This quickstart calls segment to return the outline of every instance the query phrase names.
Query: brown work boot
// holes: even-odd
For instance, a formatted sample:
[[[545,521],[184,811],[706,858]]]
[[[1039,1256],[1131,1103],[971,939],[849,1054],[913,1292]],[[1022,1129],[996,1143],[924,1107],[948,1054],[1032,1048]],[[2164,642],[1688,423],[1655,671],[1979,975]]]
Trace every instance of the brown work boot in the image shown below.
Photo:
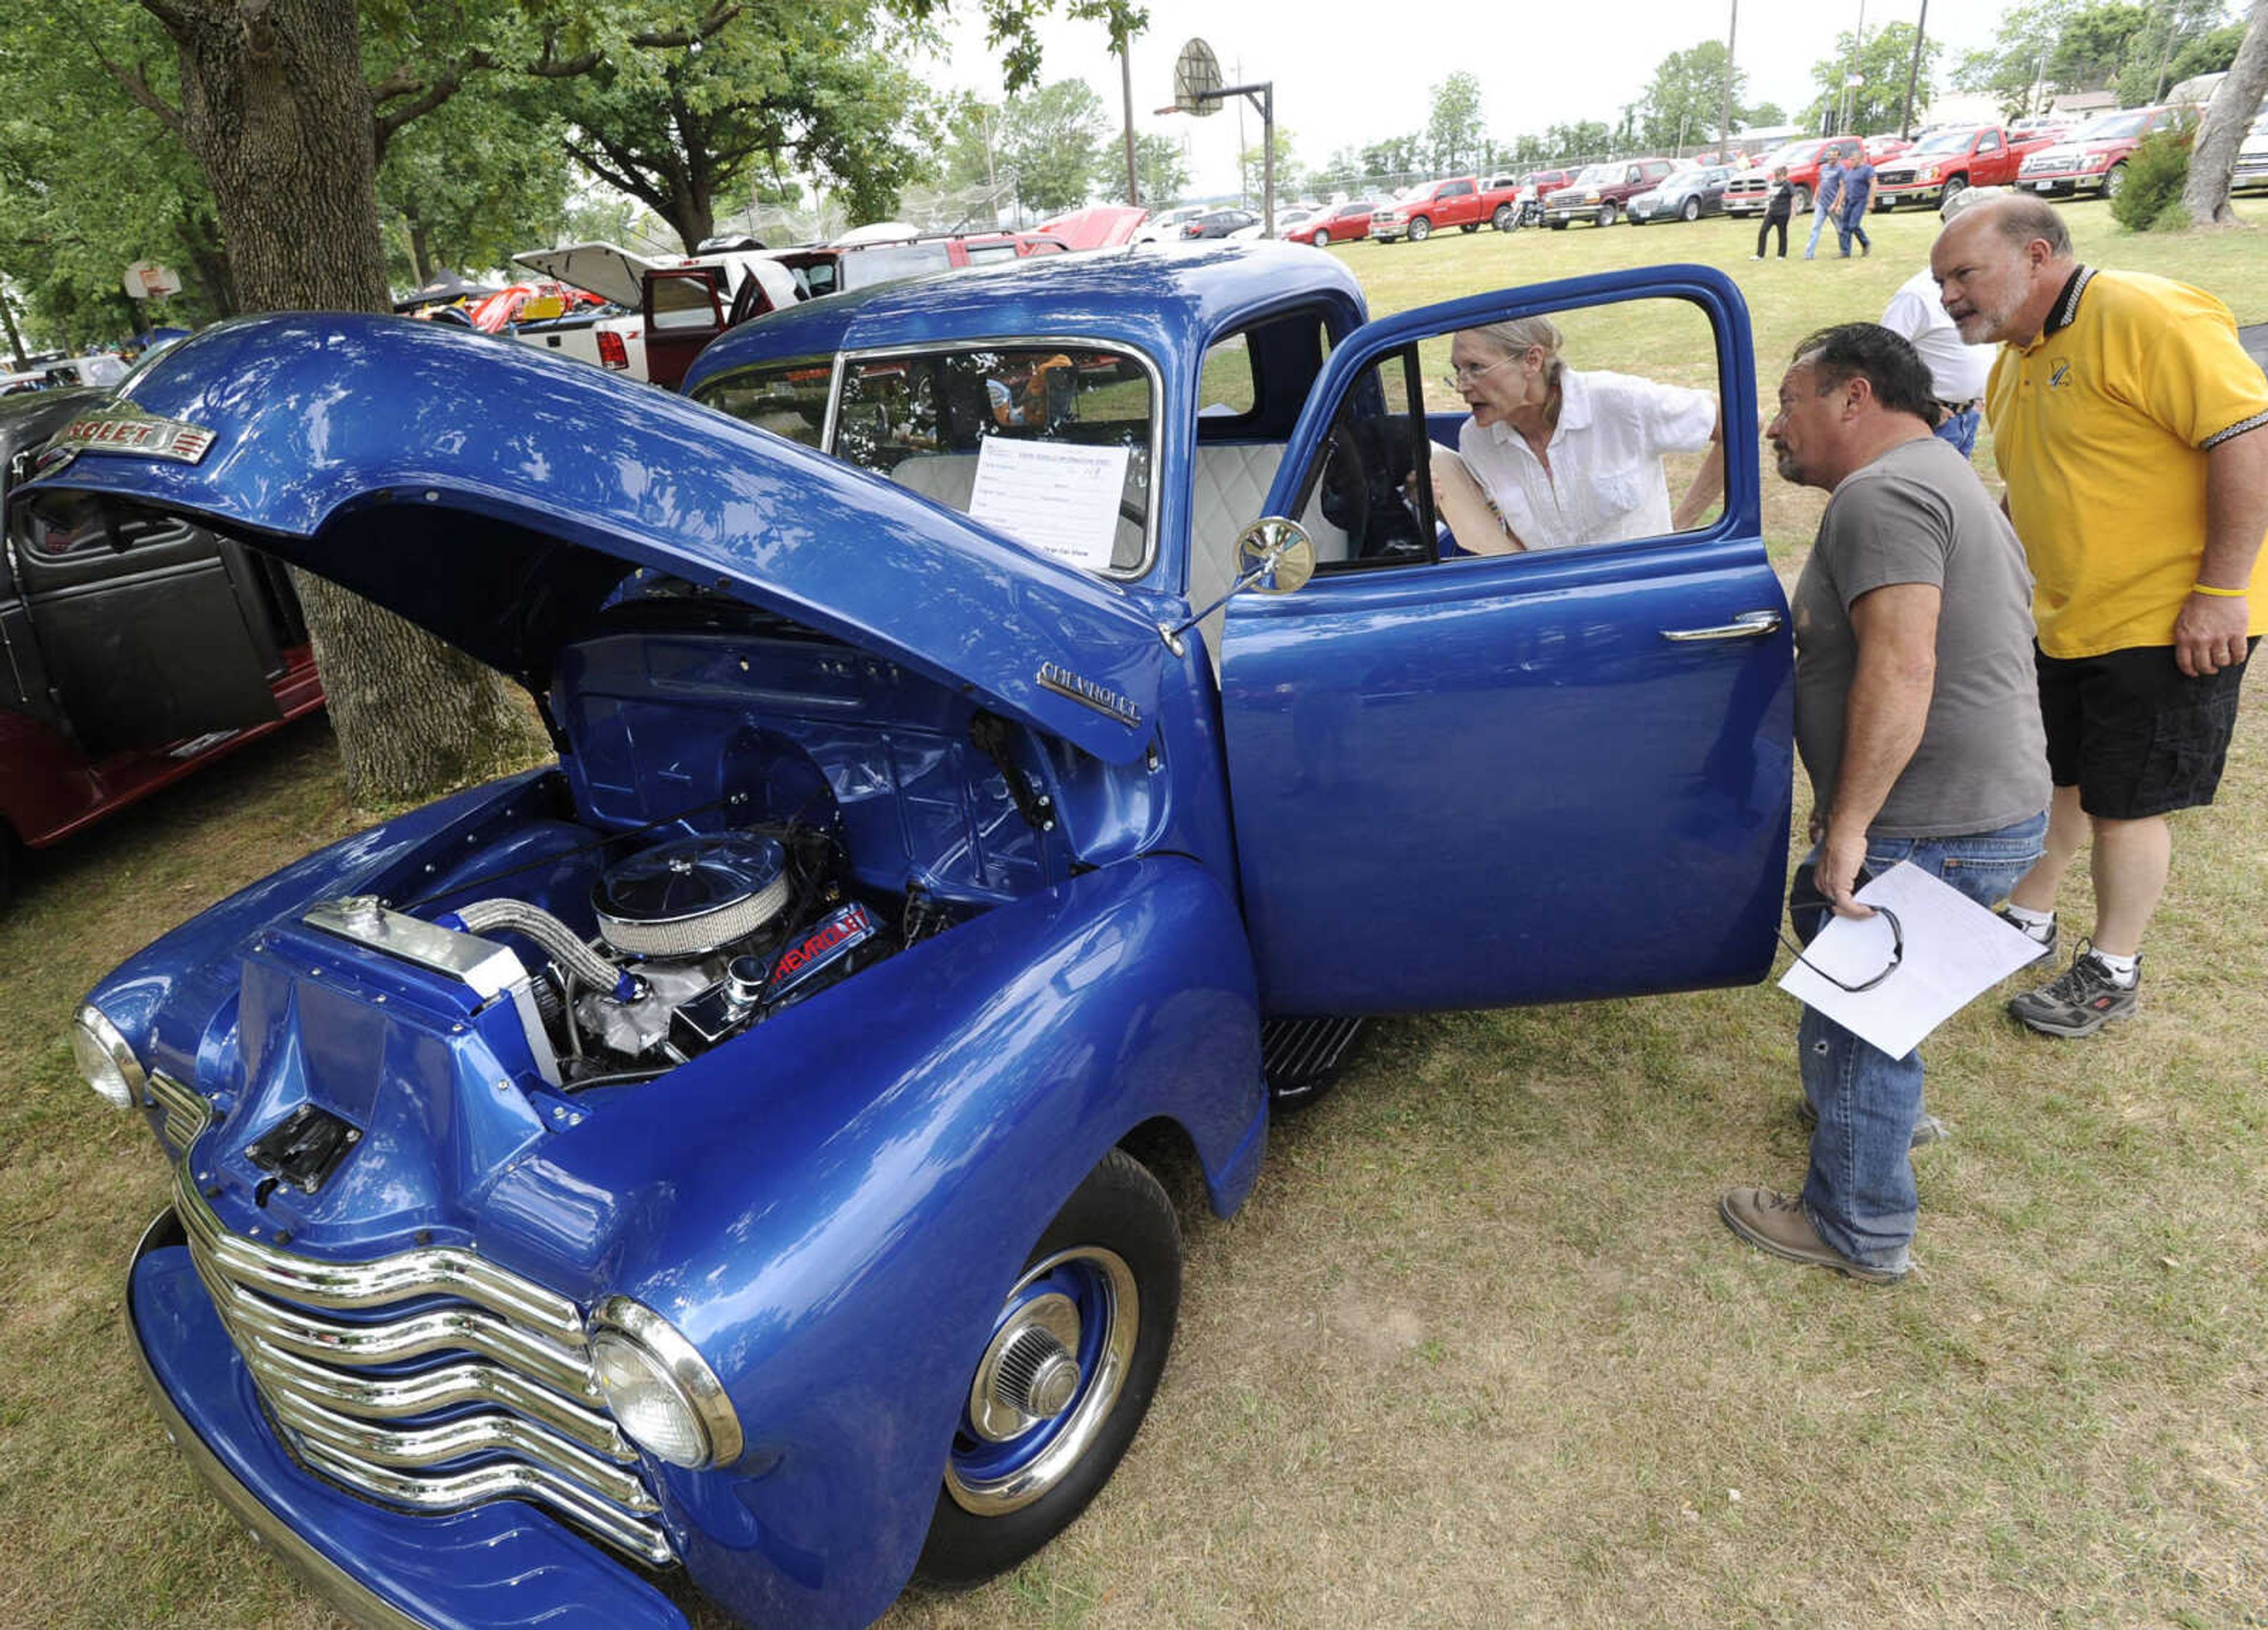
[[[1904,1278],[1906,1270],[1882,1270],[1848,1258],[1830,1246],[1821,1236],[1799,1199],[1759,1186],[1731,1190],[1720,1199],[1719,1211],[1727,1227],[1739,1237],[1763,1250],[1790,1260],[1833,1271],[1867,1283],[1894,1283]]]

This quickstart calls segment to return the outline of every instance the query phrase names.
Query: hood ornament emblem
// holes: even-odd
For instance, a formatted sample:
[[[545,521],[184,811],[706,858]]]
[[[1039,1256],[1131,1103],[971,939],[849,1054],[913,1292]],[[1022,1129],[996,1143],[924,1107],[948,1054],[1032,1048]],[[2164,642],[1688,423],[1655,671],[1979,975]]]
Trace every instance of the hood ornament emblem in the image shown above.
[[[121,401],[70,421],[48,443],[37,461],[39,474],[49,474],[81,454],[127,454],[190,464],[199,463],[217,439],[214,431],[192,424],[148,414],[127,401]]]

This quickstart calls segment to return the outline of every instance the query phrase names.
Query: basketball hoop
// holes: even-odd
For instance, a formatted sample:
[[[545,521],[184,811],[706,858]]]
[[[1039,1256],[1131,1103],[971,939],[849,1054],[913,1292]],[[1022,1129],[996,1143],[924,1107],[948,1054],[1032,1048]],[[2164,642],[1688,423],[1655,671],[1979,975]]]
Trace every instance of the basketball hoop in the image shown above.
[[[1221,77],[1217,58],[1209,45],[1200,38],[1192,38],[1184,45],[1177,59],[1174,72],[1174,107],[1178,111],[1202,117],[1216,113],[1221,105]]]

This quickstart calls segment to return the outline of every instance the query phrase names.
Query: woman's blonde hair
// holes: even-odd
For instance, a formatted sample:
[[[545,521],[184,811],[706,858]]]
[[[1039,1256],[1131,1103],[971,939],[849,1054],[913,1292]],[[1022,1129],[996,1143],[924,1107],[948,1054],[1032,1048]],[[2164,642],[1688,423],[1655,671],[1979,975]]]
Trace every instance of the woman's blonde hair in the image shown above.
[[[1546,379],[1549,385],[1556,388],[1566,365],[1559,354],[1563,341],[1561,333],[1548,317],[1537,315],[1480,326],[1466,331],[1509,357],[1521,357],[1531,349],[1542,348],[1547,358]]]

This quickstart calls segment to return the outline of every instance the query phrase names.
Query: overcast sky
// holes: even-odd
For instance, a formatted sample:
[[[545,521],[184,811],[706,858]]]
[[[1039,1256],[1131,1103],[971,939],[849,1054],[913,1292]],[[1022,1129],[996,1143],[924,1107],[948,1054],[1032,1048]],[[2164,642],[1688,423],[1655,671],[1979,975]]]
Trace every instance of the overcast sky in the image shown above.
[[[1624,105],[1639,99],[1662,56],[1726,33],[1730,8],[1720,0],[1588,0],[1489,7],[1423,0],[1400,4],[1318,0],[1149,0],[1150,28],[1134,41],[1131,60],[1137,130],[1188,136],[1193,192],[1233,191],[1238,140],[1235,103],[1205,120],[1153,114],[1173,100],[1173,66],[1184,41],[1200,36],[1212,47],[1228,83],[1273,80],[1278,119],[1301,165],[1320,165],[1340,145],[1358,145],[1423,129],[1430,110],[1429,89],[1462,68],[1481,77],[1489,132],[1501,140],[1588,118],[1615,123]],[[1750,102],[1776,101],[1793,115],[1815,96],[1810,70],[1860,18],[1860,0],[1740,0],[1736,55]],[[1122,104],[1119,70],[1100,25],[1043,22],[1043,80],[1083,77],[1102,95],[1116,129]],[[1944,41],[1940,90],[1962,51],[1990,43],[2003,0],[1939,0],[1927,18],[1930,37]],[[975,0],[958,0],[946,78],[994,100],[1001,95],[998,60],[986,49]],[[1869,36],[1885,22],[1915,22],[1920,0],[1868,0],[1863,19]],[[1260,141],[1258,114],[1247,112],[1247,144]]]

